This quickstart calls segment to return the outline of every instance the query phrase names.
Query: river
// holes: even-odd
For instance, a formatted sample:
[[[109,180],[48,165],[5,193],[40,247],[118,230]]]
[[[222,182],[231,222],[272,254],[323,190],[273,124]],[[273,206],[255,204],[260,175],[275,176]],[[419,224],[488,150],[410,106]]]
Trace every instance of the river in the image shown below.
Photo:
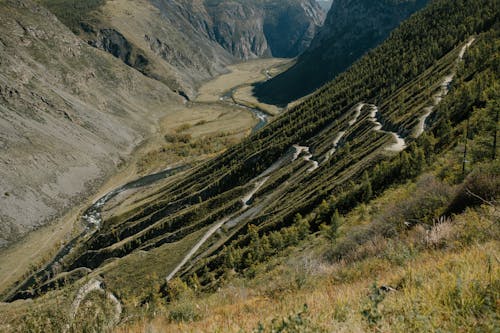
[[[60,273],[61,262],[72,250],[78,243],[90,237],[99,230],[102,224],[102,209],[109,201],[124,191],[130,190],[152,185],[161,180],[165,179],[189,168],[192,165],[187,164],[173,167],[169,167],[164,170],[141,177],[116,188],[106,194],[97,200],[89,207],[84,212],[81,219],[84,229],[81,233],[62,247],[49,263],[18,285],[4,300],[10,302],[19,299],[33,298],[36,294],[26,291],[33,287],[42,284],[52,279]],[[237,88],[233,88],[221,97],[220,101],[239,108],[243,108],[253,113],[259,121],[252,129],[252,134],[263,128],[269,121],[269,116],[260,110],[237,103],[233,96],[234,93]]]

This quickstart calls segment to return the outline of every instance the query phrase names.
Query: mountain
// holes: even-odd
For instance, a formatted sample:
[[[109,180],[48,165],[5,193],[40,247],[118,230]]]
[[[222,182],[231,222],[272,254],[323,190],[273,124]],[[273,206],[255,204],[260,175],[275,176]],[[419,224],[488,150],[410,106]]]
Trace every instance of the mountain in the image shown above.
[[[163,1],[129,0],[107,1],[46,0],[26,1],[2,2],[0,48],[1,116],[1,145],[0,158],[2,166],[0,185],[2,191],[0,205],[1,229],[0,246],[7,245],[61,215],[109,176],[130,157],[132,151],[155,131],[159,118],[165,116],[174,105],[180,106],[184,98],[193,98],[200,83],[227,70],[224,66],[242,59],[277,54],[293,56],[305,48],[324,17],[320,8],[309,0],[294,0],[281,7],[269,0],[239,3],[218,1]],[[223,31],[222,27],[239,21],[237,31]],[[233,46],[224,45],[223,40],[235,40]],[[281,33],[282,44],[274,42]],[[260,26],[258,34],[250,24]],[[285,23],[286,12],[293,13]],[[242,15],[248,15],[249,20],[241,20]]]
[[[398,24],[426,4],[429,0],[413,0],[401,1],[379,0],[372,1],[366,0],[338,0],[333,3],[323,26],[318,32],[310,46],[298,59],[296,64],[285,72],[255,88],[255,92],[260,100],[285,105],[310,93],[345,70],[355,61],[368,51],[382,42]]]
[[[52,0],[38,0],[50,9],[77,34],[91,45],[109,52],[131,66],[150,77],[161,81],[182,95],[191,98],[196,94],[196,88],[200,81],[206,80],[224,71],[224,66],[235,61],[267,56],[290,57],[297,56],[308,47],[318,28],[324,22],[325,14],[314,0],[291,0],[285,2],[274,0],[229,1],[221,0],[142,0],[138,1],[126,0],[111,1],[97,0],[83,3],[75,0],[56,1]]]
[[[10,331],[117,331],[121,332],[164,331],[354,332],[365,331],[423,332],[434,331],[493,331],[498,325],[499,270],[497,261],[499,245],[498,202],[500,198],[500,169],[498,144],[500,23],[496,0],[434,0],[401,24],[387,39],[309,97],[225,152],[203,163],[173,170],[168,177],[119,196],[95,208],[102,217],[66,246],[48,264],[18,283],[0,302],[0,328]]]
[[[315,1],[287,1],[284,5],[283,1],[272,0],[260,1],[219,1],[206,1],[207,9],[213,18],[213,30],[215,34],[215,38],[222,46],[240,59],[265,56],[284,57],[294,57],[303,52],[310,44],[318,28],[322,25],[325,18],[325,14]]]
[[[30,1],[0,2],[0,120],[0,221],[0,246],[6,245],[67,211],[70,206],[86,197],[89,191],[105,178],[116,172],[117,168],[126,160],[134,148],[151,134],[158,119],[167,113],[169,105],[180,103],[180,98],[166,86],[141,74],[110,55],[90,46],[75,36],[48,11]]]
[[[327,13],[331,7],[333,0],[317,0],[318,3]]]

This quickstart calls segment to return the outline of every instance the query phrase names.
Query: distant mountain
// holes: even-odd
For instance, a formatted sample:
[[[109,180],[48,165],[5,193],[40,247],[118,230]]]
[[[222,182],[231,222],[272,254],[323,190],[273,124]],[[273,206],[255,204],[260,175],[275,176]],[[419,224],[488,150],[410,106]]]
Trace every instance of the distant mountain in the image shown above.
[[[308,48],[318,29],[324,23],[325,11],[313,0],[290,0],[285,2],[274,0],[229,1],[225,0],[145,0],[138,1],[124,0],[109,1],[105,0],[93,0],[83,4],[76,0],[39,0],[76,33],[91,45],[107,51],[148,76],[165,83],[181,95],[192,97],[198,83],[224,71],[224,66],[237,60],[271,56],[284,57],[295,57]]]
[[[334,1],[324,24],[311,44],[310,48],[300,56],[296,64],[286,72],[267,82],[257,87],[255,91],[261,100],[281,104],[286,104],[310,93],[345,70],[356,60],[372,48],[381,43],[400,22],[425,5],[429,0],[404,0],[400,1],[382,0],[339,0]]]
[[[322,25],[325,18],[325,13],[314,0],[293,0],[285,2],[276,0],[254,1],[234,1],[212,0],[206,2],[207,10],[213,19],[213,30],[215,38],[223,47],[237,57],[245,59],[263,56],[286,57],[293,57],[303,52],[310,44],[318,28]]]

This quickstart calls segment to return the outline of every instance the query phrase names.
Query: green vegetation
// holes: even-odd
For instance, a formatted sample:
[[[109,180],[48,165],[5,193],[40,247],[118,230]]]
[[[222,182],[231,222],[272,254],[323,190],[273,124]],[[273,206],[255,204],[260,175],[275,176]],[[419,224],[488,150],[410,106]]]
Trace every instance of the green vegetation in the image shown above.
[[[436,0],[401,25],[388,40],[311,97],[236,146],[146,194],[139,193],[129,211],[105,221],[101,229],[61,261],[64,272],[87,266],[111,285],[129,313],[154,312],[152,321],[164,331],[180,329],[204,330],[309,331],[331,331],[332,324],[349,331],[414,331],[491,329],[498,326],[499,269],[497,260],[499,235],[498,214],[500,168],[497,141],[498,131],[500,30],[496,1],[462,0]],[[225,217],[229,220],[208,239],[172,281],[163,282],[175,261],[168,253],[170,246],[190,248],[197,238]],[[408,148],[398,153],[385,150],[394,139],[388,132],[376,131],[365,107],[352,125],[353,107],[362,102],[378,105],[382,127],[405,136]],[[450,91],[428,119],[426,133],[415,139],[411,136],[423,113],[441,87],[443,77],[456,72]],[[184,128],[165,137],[167,144],[194,148]],[[125,286],[127,274],[141,274],[146,271],[154,271],[150,278],[134,278],[133,288]],[[472,35],[476,41],[467,49],[463,61],[457,61],[460,51]],[[124,330],[139,331],[149,319],[125,325]],[[295,144],[309,147],[312,157],[305,152],[293,157]],[[164,263],[140,258],[157,254]],[[334,138],[345,132],[332,154]],[[314,160],[320,167],[311,169]],[[254,189],[249,201],[245,196]]]
[[[352,64],[366,53],[381,43],[388,37],[392,30],[413,13],[426,5],[429,0],[395,0],[347,1],[336,1],[325,22],[326,27],[313,43],[314,47],[307,50],[298,58],[297,63],[285,72],[270,80],[255,87],[255,93],[262,102],[284,105],[311,93],[349,68]]]

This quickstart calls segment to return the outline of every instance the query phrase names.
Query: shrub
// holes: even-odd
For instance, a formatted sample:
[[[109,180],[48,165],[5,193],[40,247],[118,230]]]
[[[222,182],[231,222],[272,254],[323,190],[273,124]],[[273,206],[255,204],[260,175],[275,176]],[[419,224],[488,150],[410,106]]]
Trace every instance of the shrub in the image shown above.
[[[191,136],[190,134],[175,134],[169,133],[165,135],[164,138],[167,143],[188,143],[190,142],[192,137]]]
[[[280,319],[273,319],[271,324],[267,328],[261,323],[259,323],[257,328],[252,331],[255,333],[259,333],[270,332],[274,333],[297,332],[305,333],[310,332],[321,332],[320,328],[312,324],[310,320],[306,317],[309,313],[307,304],[305,304],[303,310],[297,314],[291,315],[286,318]]]
[[[435,225],[429,230],[428,230],[425,238],[425,242],[426,246],[436,248],[442,248],[446,243],[455,233],[453,224],[451,220],[446,218],[443,220],[436,221]]]
[[[168,317],[169,321],[178,323],[183,322],[192,322],[200,320],[202,317],[196,308],[196,306],[189,302],[183,302],[175,305],[172,308],[169,312]]]
[[[493,205],[498,199],[500,195],[500,162],[496,160],[496,162],[478,165],[472,173],[468,175],[463,184],[452,201],[447,210],[447,214],[460,213],[464,211],[468,207],[477,206],[483,204],[489,204]]]
[[[432,225],[434,220],[441,216],[452,199],[455,192],[452,187],[429,174],[426,174],[419,178],[416,184],[416,188],[409,197],[395,202],[387,207],[377,218],[380,227],[385,236],[393,236],[397,231],[397,229],[403,229],[407,226],[411,226],[420,223],[424,223]]]

